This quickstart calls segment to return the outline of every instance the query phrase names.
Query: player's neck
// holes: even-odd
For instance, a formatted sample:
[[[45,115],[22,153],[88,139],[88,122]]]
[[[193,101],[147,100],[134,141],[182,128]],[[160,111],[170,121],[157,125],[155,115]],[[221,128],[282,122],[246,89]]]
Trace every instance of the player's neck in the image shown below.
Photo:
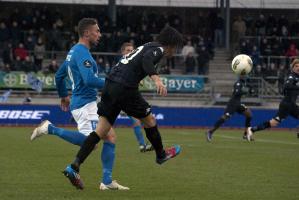
[[[78,43],[83,45],[87,47],[89,50],[90,48],[90,42],[86,40],[83,38],[79,38],[79,39]]]

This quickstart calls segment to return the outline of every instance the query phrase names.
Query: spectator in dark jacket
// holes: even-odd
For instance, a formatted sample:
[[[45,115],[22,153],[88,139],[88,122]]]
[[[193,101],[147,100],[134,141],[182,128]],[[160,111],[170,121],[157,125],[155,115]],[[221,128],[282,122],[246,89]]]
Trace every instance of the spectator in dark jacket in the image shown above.
[[[203,45],[201,48],[197,50],[198,58],[197,56],[198,66],[198,73],[199,75],[203,75],[208,73],[209,61],[210,61],[209,54],[205,47]]]
[[[193,73],[195,68],[196,62],[195,58],[194,57],[193,53],[189,52],[187,55],[186,59],[185,60],[185,68],[186,66],[185,70],[187,74],[192,73]]]

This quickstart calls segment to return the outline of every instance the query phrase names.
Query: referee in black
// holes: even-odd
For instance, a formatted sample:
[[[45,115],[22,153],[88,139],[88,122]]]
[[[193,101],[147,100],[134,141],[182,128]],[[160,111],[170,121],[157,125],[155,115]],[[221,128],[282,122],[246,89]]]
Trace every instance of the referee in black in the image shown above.
[[[169,148],[164,148],[163,146],[161,137],[154,117],[152,114],[150,106],[141,95],[138,89],[138,86],[141,80],[148,76],[153,80],[156,86],[157,93],[162,96],[167,96],[167,90],[160,78],[156,69],[157,63],[164,57],[172,57],[176,50],[183,42],[183,37],[177,30],[169,26],[166,26],[157,37],[155,42],[150,42],[138,47],[131,53],[123,57],[112,69],[106,80],[101,97],[101,101],[98,105],[98,109],[99,121],[97,125],[96,131],[92,132],[87,138],[77,154],[75,159],[71,166],[77,173],[77,175],[72,177],[68,177],[75,187],[77,183],[82,184],[79,174],[79,167],[89,155],[99,141],[106,136],[113,125],[119,113],[122,110],[129,115],[141,120],[144,125],[144,129],[148,138],[155,150],[156,154],[156,163],[161,164],[179,154],[181,149],[179,145],[175,145]]]

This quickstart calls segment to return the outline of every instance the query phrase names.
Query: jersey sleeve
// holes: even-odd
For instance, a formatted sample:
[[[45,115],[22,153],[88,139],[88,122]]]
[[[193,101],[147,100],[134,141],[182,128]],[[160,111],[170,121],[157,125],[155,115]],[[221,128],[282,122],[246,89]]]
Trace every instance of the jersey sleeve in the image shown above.
[[[89,52],[81,51],[83,52],[77,52],[80,54],[76,54],[75,57],[75,61],[77,65],[82,78],[85,85],[89,87],[101,89],[99,88],[102,88],[104,84],[104,80],[97,77],[93,70],[92,58]]]
[[[67,76],[67,66],[65,61],[64,61],[59,68],[55,74],[55,77],[56,87],[59,97],[64,97],[68,96],[68,93],[65,81],[65,79]]]
[[[248,89],[245,85],[244,87],[244,84],[239,81],[237,81],[234,85],[233,94],[236,96],[240,96],[248,93],[249,91],[249,87]]]
[[[158,48],[151,49],[145,52],[144,56],[143,54],[142,66],[147,75],[151,76],[152,75],[156,75],[158,74],[156,70],[155,66],[163,56],[163,49],[162,47],[158,47]]]
[[[296,78],[291,75],[290,75],[285,82],[284,86],[284,90],[299,90],[299,84],[296,80]]]

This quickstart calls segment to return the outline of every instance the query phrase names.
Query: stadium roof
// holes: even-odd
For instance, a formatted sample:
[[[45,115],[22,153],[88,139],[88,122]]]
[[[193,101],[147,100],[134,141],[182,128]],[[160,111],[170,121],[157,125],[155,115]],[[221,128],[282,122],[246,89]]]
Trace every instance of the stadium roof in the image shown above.
[[[128,5],[137,6],[157,6],[178,7],[195,7],[212,8],[216,6],[217,1],[219,5],[220,0],[116,0],[116,4],[119,5],[130,6]],[[230,8],[248,8],[271,9],[299,9],[299,0],[249,0],[251,1],[245,0],[230,0]],[[90,4],[107,5],[109,0],[63,0],[65,1],[57,0],[3,0],[9,2],[24,2],[47,3],[55,3],[78,4]]]

